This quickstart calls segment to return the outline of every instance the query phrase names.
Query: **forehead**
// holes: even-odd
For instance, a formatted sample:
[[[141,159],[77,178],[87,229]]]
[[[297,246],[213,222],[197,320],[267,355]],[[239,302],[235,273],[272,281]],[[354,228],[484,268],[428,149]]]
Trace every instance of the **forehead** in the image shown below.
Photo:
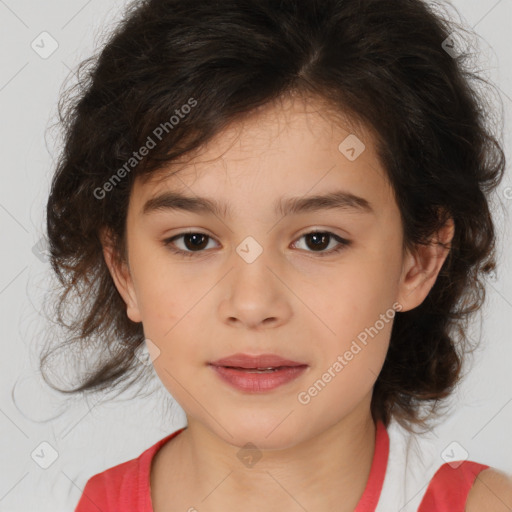
[[[381,196],[385,192],[389,192],[389,184],[376,152],[374,133],[361,123],[315,99],[285,98],[251,112],[248,116],[232,123],[200,148],[175,161],[166,164],[144,180],[136,178],[132,192],[133,206],[141,212],[146,202],[164,190],[176,190],[192,195],[223,197],[226,202],[237,202],[233,192],[243,185],[247,190],[260,191],[261,198],[286,192],[294,195],[305,194],[310,188],[312,192],[345,186],[355,192],[365,190],[366,194]]]

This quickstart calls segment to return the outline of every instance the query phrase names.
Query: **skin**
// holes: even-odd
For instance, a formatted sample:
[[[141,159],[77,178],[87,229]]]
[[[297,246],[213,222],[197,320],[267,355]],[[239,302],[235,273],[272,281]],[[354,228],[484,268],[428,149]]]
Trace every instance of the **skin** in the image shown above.
[[[465,512],[510,512],[512,509],[512,476],[494,468],[488,468],[480,473],[477,477],[470,491],[466,504]]]
[[[494,468],[488,468],[481,472],[477,477],[469,493],[466,505],[466,512],[510,512],[512,509],[512,476]]]
[[[105,233],[103,237],[105,259],[132,321],[144,323],[144,333],[160,351],[153,364],[160,380],[186,412],[189,427],[160,450],[152,463],[151,484],[154,511],[188,510],[261,511],[277,511],[330,510],[352,512],[365,488],[374,454],[375,427],[370,411],[372,391],[388,350],[392,320],[307,404],[301,404],[296,397],[324,374],[365,328],[370,327],[397,302],[405,312],[421,304],[432,287],[448,252],[436,245],[422,246],[413,252],[402,252],[402,223],[393,192],[377,156],[371,132],[353,123],[333,123],[314,99],[289,98],[256,111],[243,122],[234,123],[191,158],[173,175],[169,165],[156,181],[134,183],[127,216],[128,263],[116,263]],[[243,393],[222,382],[206,363],[236,353],[273,353],[310,365],[299,378],[272,391],[259,394]],[[369,200],[376,214],[337,210],[322,210],[283,217],[273,213],[273,202],[282,197],[322,194],[341,188]],[[143,215],[141,211],[145,201],[166,190],[213,198],[230,206],[232,217],[166,210]],[[163,241],[188,229],[210,235],[205,249],[188,258],[173,254]],[[305,234],[315,230],[333,233],[352,242],[339,252],[319,257],[339,244],[332,238],[319,250]],[[354,132],[367,148],[352,162],[338,150],[339,143]],[[263,253],[249,265],[235,250],[248,235],[261,245]],[[242,464],[236,453],[248,442],[255,444],[263,457],[251,468]],[[447,244],[453,237],[453,222],[449,222],[434,238]],[[193,252],[183,237],[174,241],[175,247]]]

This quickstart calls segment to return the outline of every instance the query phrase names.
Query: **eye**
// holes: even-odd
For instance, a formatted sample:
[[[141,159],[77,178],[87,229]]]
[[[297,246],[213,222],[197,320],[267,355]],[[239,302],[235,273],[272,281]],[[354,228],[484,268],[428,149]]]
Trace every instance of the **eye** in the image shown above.
[[[208,241],[214,240],[209,235],[199,232],[184,232],[162,241],[164,245],[170,249],[173,253],[187,257],[191,257],[196,253],[204,252],[204,249],[208,248]],[[327,256],[339,252],[352,243],[348,240],[344,239],[328,231],[314,231],[303,234],[299,239],[305,238],[307,241],[306,245],[314,250],[308,252],[318,253],[318,256]],[[183,248],[176,247],[175,241],[182,239],[183,244]],[[334,241],[339,243],[326,252],[325,249]]]
[[[188,232],[179,234],[163,241],[164,245],[168,247],[174,253],[189,257],[193,255],[196,252],[200,252],[208,246],[207,242],[205,243],[206,240],[211,239],[209,235],[199,232]],[[184,249],[176,248],[174,244],[174,240],[183,239]]]
[[[333,233],[326,231],[314,231],[303,234],[299,239],[306,238],[306,245],[314,250],[306,252],[313,252],[318,253],[319,256],[327,256],[339,252],[351,244],[351,242],[338,236]],[[330,245],[333,240],[338,242],[338,245],[325,252],[325,249]]]

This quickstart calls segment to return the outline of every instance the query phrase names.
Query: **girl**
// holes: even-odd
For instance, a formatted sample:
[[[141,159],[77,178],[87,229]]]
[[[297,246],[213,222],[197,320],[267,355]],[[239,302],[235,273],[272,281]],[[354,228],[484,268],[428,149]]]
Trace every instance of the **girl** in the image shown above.
[[[448,446],[443,454],[416,452],[411,445],[415,426],[426,430],[461,376],[468,318],[483,305],[482,278],[494,269],[494,226],[488,198],[500,182],[506,165],[502,149],[488,127],[473,81],[479,78],[463,66],[465,56],[457,53],[452,25],[421,0],[147,0],[134,2],[81,83],[81,93],[64,114],[66,140],[46,209],[52,266],[62,283],[61,308],[72,293],[81,302],[69,329],[82,348],[94,337],[100,342],[97,366],[83,375],[71,392],[102,391],[127,381],[126,387],[154,368],[163,385],[187,413],[187,424],[131,460],[89,478],[75,511],[301,511],[504,511],[512,508],[512,480],[502,472],[470,459],[461,445]],[[141,363],[140,346],[146,346],[152,365]]]

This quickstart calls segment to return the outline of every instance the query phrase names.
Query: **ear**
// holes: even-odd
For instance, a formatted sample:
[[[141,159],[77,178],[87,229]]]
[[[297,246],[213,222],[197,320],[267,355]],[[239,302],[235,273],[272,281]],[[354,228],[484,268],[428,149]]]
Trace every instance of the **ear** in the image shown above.
[[[445,223],[442,228],[431,237],[428,245],[418,244],[413,252],[407,252],[402,269],[402,274],[400,280],[398,301],[402,306],[402,311],[412,310],[423,302],[434,285],[440,271],[451,249],[451,243],[454,233],[454,223],[451,217]]]
[[[126,305],[127,309],[127,316],[134,322],[141,322],[142,320],[137,301],[137,299],[129,267],[128,262],[123,260],[116,252],[114,248],[113,238],[109,230],[105,228],[100,231],[100,239],[103,249],[104,258],[115,285]]]

